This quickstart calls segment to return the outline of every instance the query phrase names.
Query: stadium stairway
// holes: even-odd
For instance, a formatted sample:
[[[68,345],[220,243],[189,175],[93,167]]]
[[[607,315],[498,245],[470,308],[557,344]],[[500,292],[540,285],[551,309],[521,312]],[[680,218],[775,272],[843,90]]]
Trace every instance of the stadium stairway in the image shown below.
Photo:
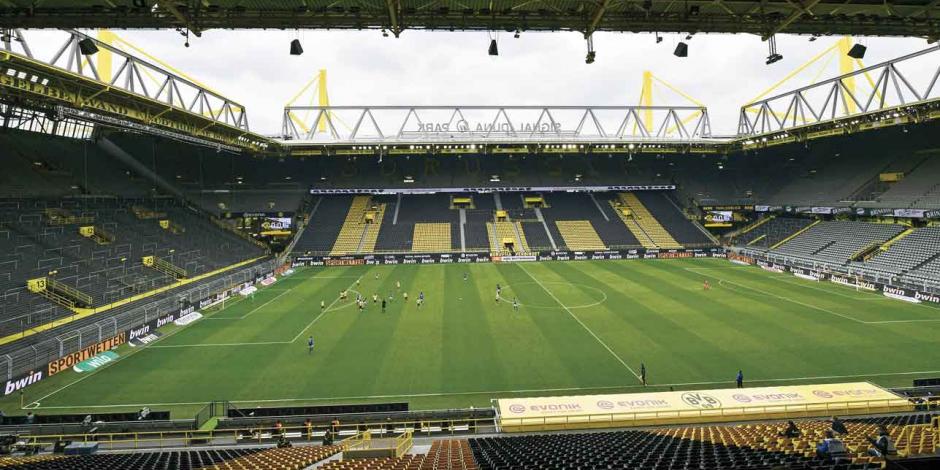
[[[467,440],[435,440],[427,454],[408,455],[400,457],[377,458],[331,461],[318,468],[322,470],[476,470],[478,467],[474,459]]]
[[[566,221],[555,221],[559,232],[569,250],[606,250],[607,248],[589,220],[568,220]]]
[[[631,232],[638,240],[644,248],[653,248],[674,249],[682,247],[656,219],[633,193],[618,193],[618,198],[612,201],[615,211]],[[628,213],[623,213],[626,208]]]
[[[415,223],[414,227],[412,247],[412,252],[427,253],[442,253],[452,251],[452,232],[450,223]]]
[[[384,214],[385,203],[376,205],[376,215],[372,223],[365,223],[365,214],[371,210],[371,196],[355,196],[346,215],[344,222],[330,252],[331,256],[349,254],[359,252],[373,252],[381,225],[381,221]]]
[[[515,253],[524,252],[529,252],[530,248],[524,234],[519,222],[505,221],[498,221],[494,222],[487,222],[487,232],[489,236],[490,250],[493,253],[506,253],[502,240],[511,239],[515,241],[514,246]]]

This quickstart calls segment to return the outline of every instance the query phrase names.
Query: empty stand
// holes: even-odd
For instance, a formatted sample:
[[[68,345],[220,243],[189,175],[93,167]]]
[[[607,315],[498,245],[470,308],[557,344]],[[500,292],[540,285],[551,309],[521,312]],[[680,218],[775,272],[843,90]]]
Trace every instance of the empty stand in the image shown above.
[[[606,248],[590,221],[584,220],[572,220],[570,221],[556,221],[557,228],[566,246],[571,250],[605,250]]]
[[[438,440],[433,442],[427,454],[408,455],[401,457],[379,458],[334,461],[328,462],[319,468],[325,470],[474,470],[478,468],[467,440],[450,440],[442,441]]]
[[[879,418],[845,419],[849,434],[841,437],[848,450],[845,459],[837,462],[816,455],[815,448],[830,427],[827,421],[798,421],[799,437],[781,437],[785,423],[681,427],[666,428],[643,431],[639,430],[586,433],[566,433],[478,438],[469,440],[480,469],[604,468],[639,468],[652,470],[705,469],[795,468],[845,470],[882,468],[883,459],[869,456],[870,443],[865,436],[877,436],[877,426],[884,425],[898,448],[905,455],[930,454],[936,452],[929,414]]]
[[[213,466],[258,454],[264,449],[258,448],[234,448],[232,449],[148,452],[130,453],[104,453],[88,455],[64,456],[57,456],[53,458],[41,458],[31,457],[6,459],[15,468],[22,470],[98,470],[105,469],[138,470],[166,470],[170,469],[191,470],[206,468],[304,468],[302,467],[241,467]]]
[[[738,246],[745,246],[755,248],[771,248],[797,232],[809,226],[813,221],[813,219],[785,217],[775,217],[769,219],[749,231],[745,232],[734,238],[733,243]]]
[[[451,232],[451,224],[447,223],[415,223],[414,227],[412,251],[419,252],[435,253],[451,251],[452,247]]]
[[[878,196],[874,204],[870,203],[863,204],[868,207],[935,209],[940,207],[940,156],[933,153],[924,159],[899,181],[893,184],[885,191]]]
[[[156,270],[145,266],[145,259],[161,259],[164,267],[171,266],[184,277],[203,274],[266,254],[260,247],[216,226],[206,216],[168,198],[148,201],[160,217],[142,219],[134,213],[139,200],[126,200],[113,197],[51,200],[16,199],[0,201],[0,265],[3,269],[0,278],[0,315],[3,319],[3,333],[8,328],[23,329],[70,314],[72,307],[98,307],[173,283],[178,278],[167,270]],[[45,279],[56,299],[50,300],[28,292],[27,281],[31,279]],[[107,231],[108,243],[102,244],[93,237],[83,235],[82,230],[91,221],[95,230]],[[185,236],[169,231],[160,225],[165,220],[185,229]]]
[[[685,246],[714,244],[713,242],[700,226],[685,216],[676,203],[671,200],[668,193],[657,191],[644,191],[633,193],[636,197],[655,219],[666,231],[677,244]]]
[[[836,264],[843,264],[847,262],[858,253],[875,245],[880,245],[901,233],[904,229],[902,225],[846,221],[830,221],[816,224],[775,249],[774,251],[783,254],[810,259],[817,259]]]
[[[486,222],[487,232],[489,235],[489,246],[492,253],[508,254],[513,253],[528,253],[530,249],[523,231],[519,222],[505,221]],[[507,249],[507,245],[512,246],[511,250]]]
[[[611,201],[617,214],[644,248],[682,248],[676,241],[656,219],[634,193],[620,193],[617,199]]]
[[[447,252],[460,250],[460,228],[459,211],[450,208],[450,196],[446,194],[432,194],[428,195],[413,195],[383,196],[375,198],[376,202],[386,204],[385,214],[375,247],[379,252]],[[418,239],[419,224],[421,233],[435,238],[433,239]]]
[[[341,255],[360,252],[360,247],[363,243],[366,233],[368,233],[368,225],[377,222],[373,220],[370,224],[366,222],[366,214],[372,209],[370,196],[354,196],[346,214],[345,219],[341,227],[330,252],[331,255]],[[384,205],[380,205],[382,209],[384,216]]]
[[[873,257],[863,264],[864,268],[891,274],[901,274],[927,266],[933,261],[940,257],[940,227],[924,227],[912,231],[906,236],[895,242],[884,251]],[[940,271],[931,273],[923,273],[936,277],[940,276]]]
[[[349,212],[352,200],[352,196],[325,196],[320,198],[314,203],[309,222],[303,233],[293,249],[298,252],[329,252],[333,246],[343,225],[344,219]]]
[[[210,470],[299,470],[304,469],[318,462],[338,453],[342,450],[342,446],[310,446],[279,448],[269,449],[244,455],[234,459],[222,461],[203,468]]]

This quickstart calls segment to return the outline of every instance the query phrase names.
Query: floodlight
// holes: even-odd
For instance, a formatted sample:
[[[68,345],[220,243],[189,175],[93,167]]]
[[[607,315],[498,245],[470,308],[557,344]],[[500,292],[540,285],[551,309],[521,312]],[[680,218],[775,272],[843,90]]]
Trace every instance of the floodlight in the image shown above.
[[[299,39],[293,39],[290,44],[290,55],[298,56],[303,54],[303,49]]]
[[[677,57],[688,57],[688,45],[684,42],[679,42],[676,47],[673,54]]]
[[[95,43],[91,38],[86,37],[78,42],[78,46],[81,54],[86,55],[92,55],[98,52],[98,48]]]
[[[855,43],[847,53],[848,56],[857,59],[863,59],[867,50],[866,46]]]

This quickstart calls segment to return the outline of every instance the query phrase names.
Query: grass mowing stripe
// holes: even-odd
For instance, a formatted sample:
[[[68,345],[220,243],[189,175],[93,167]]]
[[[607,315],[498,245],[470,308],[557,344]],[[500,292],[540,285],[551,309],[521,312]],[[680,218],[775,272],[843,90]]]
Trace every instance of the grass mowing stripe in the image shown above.
[[[707,381],[655,384],[645,387],[641,385],[618,386],[582,387],[508,390],[472,391],[452,391],[394,395],[395,394],[333,397],[321,397],[230,400],[229,403],[277,403],[310,402],[329,400],[359,400],[448,396],[477,395],[523,394],[579,391],[618,390],[640,389],[649,390],[654,390],[658,388],[712,385],[734,385],[734,380],[722,380],[718,381]],[[748,384],[756,384],[828,380],[840,379],[940,374],[940,370],[932,371],[917,371],[817,376],[761,379],[748,379]],[[127,407],[160,406],[201,405],[206,401],[196,402],[142,403],[87,405],[83,405],[82,408],[110,408]],[[38,406],[29,409],[70,409],[74,406]]]
[[[295,337],[288,342],[293,343],[299,338],[314,324],[334,306],[340,299],[338,295],[327,307],[300,331]],[[351,290],[352,288],[358,282],[354,281],[350,285],[346,290]],[[361,277],[356,277],[357,281]]]
[[[599,343],[627,369],[637,380],[641,380],[640,376],[618,355],[588,327],[563,303],[549,290],[545,287],[539,279],[533,276],[529,272],[522,264],[519,264],[520,269],[530,277],[534,281],[560,306],[573,318]]]

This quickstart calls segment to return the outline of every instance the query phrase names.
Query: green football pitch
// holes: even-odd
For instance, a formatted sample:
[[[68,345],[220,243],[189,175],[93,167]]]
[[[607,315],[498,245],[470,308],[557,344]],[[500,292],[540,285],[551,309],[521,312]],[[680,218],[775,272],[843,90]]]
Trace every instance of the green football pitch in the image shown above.
[[[21,405],[45,414],[141,408],[171,411],[176,418],[189,417],[211,400],[227,400],[239,407],[340,403],[409,402],[412,409],[488,406],[497,397],[587,394],[640,391],[639,367],[646,364],[651,390],[731,387],[738,369],[743,369],[747,386],[869,380],[885,386],[909,386],[913,378],[940,376],[940,309],[898,301],[830,283],[817,283],[715,259],[507,263],[503,264],[363,266],[301,269],[257,293],[253,299],[238,298],[204,312],[206,317],[185,328],[171,326],[158,341],[144,348],[119,347],[120,360],[88,373],[64,372],[27,388],[23,397],[11,396],[0,402],[5,413],[22,414]],[[353,300],[358,292],[368,299],[366,308],[360,313]],[[384,313],[371,295],[393,299]],[[350,300],[339,300],[339,293],[348,288]],[[310,335],[316,340],[312,353],[306,344]],[[425,294],[424,306],[417,307],[419,291]],[[496,301],[496,284],[502,286],[501,302]],[[521,305],[514,312],[512,299]]]

